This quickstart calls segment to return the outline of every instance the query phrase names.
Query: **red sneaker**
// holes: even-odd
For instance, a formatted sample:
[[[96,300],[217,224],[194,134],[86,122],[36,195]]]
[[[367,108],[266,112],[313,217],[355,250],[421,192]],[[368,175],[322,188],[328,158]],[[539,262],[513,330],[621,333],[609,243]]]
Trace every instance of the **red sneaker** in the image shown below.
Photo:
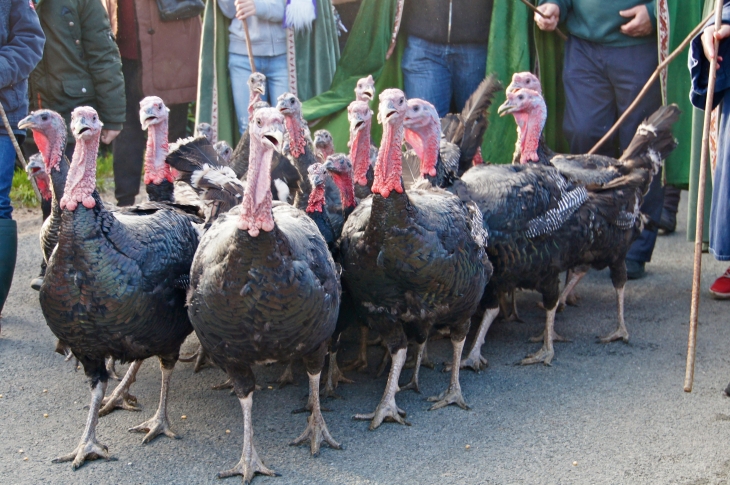
[[[730,267],[725,273],[721,276],[711,285],[710,290],[711,293],[715,299],[730,299]]]

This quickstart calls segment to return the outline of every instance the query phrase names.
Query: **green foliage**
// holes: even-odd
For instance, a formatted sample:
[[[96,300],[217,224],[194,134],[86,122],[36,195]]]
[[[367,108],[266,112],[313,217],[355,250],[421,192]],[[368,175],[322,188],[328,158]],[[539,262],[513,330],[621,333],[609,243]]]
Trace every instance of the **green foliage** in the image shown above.
[[[40,206],[30,181],[25,172],[21,169],[16,169],[13,178],[10,196],[12,205],[18,208],[22,207],[31,208]],[[114,190],[113,175],[113,159],[110,151],[101,155],[97,161],[97,189],[102,193]]]

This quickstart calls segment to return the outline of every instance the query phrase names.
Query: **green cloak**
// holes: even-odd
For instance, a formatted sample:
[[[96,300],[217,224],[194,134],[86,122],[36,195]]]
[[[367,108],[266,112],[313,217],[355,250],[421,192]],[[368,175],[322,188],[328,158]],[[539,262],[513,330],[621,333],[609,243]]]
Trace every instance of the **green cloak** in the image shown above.
[[[218,139],[226,141],[234,147],[239,137],[228,67],[228,29],[230,22],[217,7],[217,0],[208,0],[206,4],[203,19],[203,27],[199,65],[199,77],[196,107],[196,123],[206,122],[217,128]],[[331,0],[317,0],[317,17],[309,31],[296,33],[295,40],[297,79],[297,89],[300,99],[306,99],[319,93],[330,86],[339,57],[339,49],[336,26],[332,11]]]

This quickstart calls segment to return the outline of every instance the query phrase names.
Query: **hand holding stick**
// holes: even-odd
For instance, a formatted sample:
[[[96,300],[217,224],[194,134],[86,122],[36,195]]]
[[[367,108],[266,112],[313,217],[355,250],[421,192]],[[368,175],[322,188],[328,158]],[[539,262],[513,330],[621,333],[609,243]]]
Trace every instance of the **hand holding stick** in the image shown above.
[[[548,18],[540,10],[527,0],[519,0],[534,12],[544,18]],[[559,28],[555,28],[555,32],[562,40],[566,41],[567,37]]]

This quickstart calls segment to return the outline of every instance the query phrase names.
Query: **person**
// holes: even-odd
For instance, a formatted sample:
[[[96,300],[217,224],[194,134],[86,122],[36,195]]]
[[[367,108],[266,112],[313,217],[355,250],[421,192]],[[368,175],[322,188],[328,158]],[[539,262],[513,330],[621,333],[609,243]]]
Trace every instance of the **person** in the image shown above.
[[[279,96],[289,90],[289,77],[287,65],[287,34],[282,24],[286,6],[286,0],[219,0],[218,5],[224,15],[232,20],[229,29],[228,65],[233,93],[234,104],[240,135],[244,132],[248,123],[249,90],[247,81],[252,71],[248,54],[243,22],[247,22],[251,45],[256,70],[264,74],[267,80],[266,91],[262,99],[273,105]]]
[[[566,101],[563,129],[572,153],[587,153],[634,100],[657,67],[658,52],[656,38],[655,0],[616,0],[612,2],[598,2],[591,0],[541,0],[538,8],[542,14],[535,13],[534,19],[540,30],[553,31],[560,22],[565,22],[570,35],[565,45],[563,79]],[[639,124],[662,105],[660,86],[658,82],[652,85],[647,94],[618,130],[618,139],[607,142],[598,150],[599,154],[617,157],[616,140],[622,151],[628,146]],[[651,260],[658,230],[655,225],[650,228],[645,228],[630,249],[626,259],[628,279],[637,279],[645,276],[645,264]],[[660,220],[663,204],[663,190],[661,176],[655,176],[640,210],[657,224]]]
[[[168,138],[173,141],[187,136],[188,103],[195,100],[197,89],[198,63],[195,59],[200,49],[201,21],[198,17],[167,21],[161,21],[155,0],[103,0],[109,14],[121,56],[121,69],[124,81],[125,113],[124,129],[112,148],[116,199],[119,206],[133,205],[139,192],[146,138],[139,121],[139,103],[144,97],[152,95],[159,96],[170,109],[168,130]]]
[[[720,105],[719,132],[717,150],[717,161],[714,173],[709,233],[709,252],[719,261],[730,261],[730,145],[728,135],[730,128],[730,102],[725,102],[724,94],[730,86],[730,41],[726,40],[730,35],[730,0],[724,0],[721,26],[717,28],[714,18],[707,23],[702,33],[693,39],[690,45],[689,66],[692,82],[690,98],[694,106],[704,110],[707,92],[710,60],[717,55],[718,65],[717,81],[714,89],[713,108]],[[717,299],[730,299],[730,267],[710,287],[710,293]],[[715,53],[714,38],[720,40],[719,51]]]
[[[101,136],[102,143],[110,144],[121,131],[124,121],[124,89],[119,52],[113,39],[108,16],[100,2],[89,0],[44,0],[37,3],[36,8],[43,30],[47,39],[41,60],[31,74],[29,81],[30,103],[32,109],[49,109],[59,112],[69,124],[72,110],[81,105],[87,105],[96,109],[104,126]],[[75,140],[69,131],[66,153],[70,159],[75,145]]]
[[[44,0],[35,6],[44,33],[47,39],[41,60],[30,75],[29,82],[30,105],[32,109],[51,109],[62,115],[68,125],[73,109],[84,104],[94,107],[104,125],[100,140],[108,145],[120,134],[125,118],[124,80],[122,76],[120,55],[113,38],[107,13],[99,1],[87,0]],[[45,273],[45,261],[42,261],[40,275],[30,281],[32,289],[39,290]],[[75,140],[69,129],[65,153],[70,161],[75,147]]]
[[[447,2],[440,0],[406,0],[403,15],[403,27],[408,36],[402,61],[403,81],[407,98],[421,98],[433,104],[441,118],[451,111],[460,112],[469,96],[474,92],[485,76],[486,70],[488,43],[494,0],[459,0]]]
[[[0,0],[0,102],[13,132],[9,134],[4,124],[0,122],[0,313],[2,312],[12,281],[15,266],[17,247],[17,224],[12,218],[13,209],[10,199],[10,193],[15,165],[16,153],[11,136],[22,141],[26,131],[17,128],[18,122],[27,115],[29,105],[27,95],[28,77],[42,57],[45,39],[38,17],[31,3],[27,0]]]

